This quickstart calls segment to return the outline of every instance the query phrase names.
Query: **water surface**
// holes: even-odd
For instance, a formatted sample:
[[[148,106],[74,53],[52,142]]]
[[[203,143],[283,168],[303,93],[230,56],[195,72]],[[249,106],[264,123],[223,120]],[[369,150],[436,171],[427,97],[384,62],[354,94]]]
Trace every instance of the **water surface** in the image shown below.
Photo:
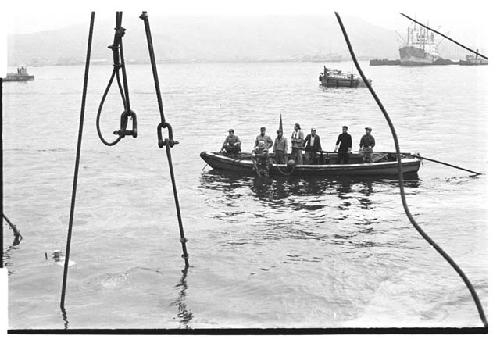
[[[267,126],[271,133],[277,128],[281,112],[287,138],[298,121],[306,131],[315,126],[325,149],[332,150],[342,125],[348,125],[356,145],[366,126],[372,126],[377,150],[395,149],[386,121],[366,89],[321,89],[317,79],[323,63],[210,63],[158,65],[166,114],[180,143],[172,151],[191,265],[184,272],[174,204],[164,149],[157,148],[156,129],[159,117],[149,65],[130,65],[128,70],[132,109],[139,115],[139,138],[127,138],[113,148],[102,145],[95,134],[95,114],[112,67],[91,66],[71,257],[77,263],[69,269],[65,322],[58,307],[63,269],[43,255],[65,247],[84,66],[31,68],[35,82],[4,84],[4,212],[17,224],[24,238],[20,245],[8,247],[11,236],[6,228],[5,262],[9,271],[9,328],[163,328],[413,326],[481,326],[469,292],[455,272],[412,228],[401,207],[397,181],[385,179],[272,179],[231,176],[212,171],[199,157],[199,152],[219,149],[229,127],[243,140],[243,150],[249,150],[260,126]],[[486,171],[487,68],[448,66],[424,67],[370,67],[364,62],[363,67],[395,123],[403,151],[419,151],[422,155],[481,171]],[[405,182],[410,207],[418,222],[462,267],[476,288],[484,307],[488,309],[486,176],[473,178],[464,173],[424,161],[418,179]],[[115,86],[103,111],[102,127],[107,138],[112,138],[122,110]],[[351,71],[351,63],[341,63],[344,70]]]

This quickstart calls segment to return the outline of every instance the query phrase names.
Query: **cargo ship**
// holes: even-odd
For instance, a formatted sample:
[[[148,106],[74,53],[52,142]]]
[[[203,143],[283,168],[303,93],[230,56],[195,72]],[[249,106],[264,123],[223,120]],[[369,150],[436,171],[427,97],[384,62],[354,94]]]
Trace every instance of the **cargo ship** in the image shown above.
[[[438,65],[454,65],[459,63],[449,59],[441,58],[438,52],[437,45],[435,41],[435,36],[433,32],[414,23],[413,26],[408,27],[406,40],[403,46],[399,48],[400,60],[378,59],[370,59],[370,66],[415,66]]]
[[[400,60],[400,64],[404,66],[412,66],[431,65],[435,64],[440,65],[446,65],[448,60],[449,59],[442,59],[439,55],[435,41],[435,37],[434,32],[430,31],[424,27],[413,24],[413,26],[408,27],[407,34],[407,39],[404,46],[399,48]],[[452,60],[449,60],[451,65]]]
[[[27,68],[23,66],[17,68],[17,72],[15,73],[7,73],[6,77],[3,78],[3,81],[29,81],[34,80],[34,76],[29,74],[28,75]]]

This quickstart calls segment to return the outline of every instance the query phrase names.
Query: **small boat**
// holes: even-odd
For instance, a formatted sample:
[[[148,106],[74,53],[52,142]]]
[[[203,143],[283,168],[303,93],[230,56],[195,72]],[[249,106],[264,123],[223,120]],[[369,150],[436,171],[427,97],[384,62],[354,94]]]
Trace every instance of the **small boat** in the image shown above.
[[[351,88],[366,87],[362,78],[358,76],[351,73],[345,73],[340,70],[336,69],[329,69],[325,66],[323,73],[320,73],[319,80],[322,86],[327,87],[346,87]],[[368,80],[370,84],[372,80]]]
[[[476,55],[466,55],[466,60],[459,60],[459,65],[464,66],[479,66],[488,65],[488,60],[486,59],[481,58]]]
[[[15,73],[7,73],[6,77],[2,79],[4,80],[2,81],[29,81],[34,80],[34,76],[29,74],[28,75],[27,68],[23,66],[17,68],[17,72]]]
[[[268,176],[296,176],[300,177],[321,176],[337,177],[338,176],[378,176],[393,177],[398,175],[398,164],[395,152],[374,152],[372,157],[373,163],[363,163],[362,154],[352,153],[349,159],[349,164],[336,164],[338,154],[333,152],[322,152],[319,157],[321,164],[310,164],[296,165],[291,161],[287,164],[278,164],[272,163],[273,153],[270,154],[271,163],[268,169]],[[252,153],[243,152],[235,156],[230,156],[224,153],[218,152],[203,152],[199,155],[206,163],[216,170],[226,171],[246,175],[261,175],[261,168],[257,168],[252,158]],[[416,174],[420,168],[421,162],[417,154],[407,153],[401,153],[403,170],[403,174]]]

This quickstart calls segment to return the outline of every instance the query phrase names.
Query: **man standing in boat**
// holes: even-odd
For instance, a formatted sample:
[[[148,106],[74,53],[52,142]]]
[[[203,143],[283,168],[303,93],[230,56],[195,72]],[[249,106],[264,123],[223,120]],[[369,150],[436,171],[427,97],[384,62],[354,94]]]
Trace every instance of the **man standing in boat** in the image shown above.
[[[241,151],[241,143],[238,137],[234,133],[234,129],[229,129],[228,132],[229,133],[225,140],[221,149],[221,152],[225,151],[228,155],[236,155],[240,153]]]
[[[321,152],[322,150],[320,142],[320,136],[316,134],[316,130],[317,129],[313,128],[311,130],[311,134],[308,134],[305,139],[305,150],[306,162],[312,164],[317,164],[317,152]]]
[[[372,156],[373,150],[374,145],[375,147],[375,140],[373,136],[371,134],[372,128],[366,126],[365,131],[366,129],[366,134],[361,138],[360,143],[360,148],[359,152],[363,155],[363,161],[365,162],[369,162],[369,163],[373,162]]]
[[[266,134],[266,127],[260,127],[260,134],[256,137],[255,141],[255,145],[254,149],[252,153],[252,160],[254,164],[256,171],[261,172],[258,168],[259,165],[265,167],[265,173],[268,173],[269,169],[269,149],[273,146],[273,142],[271,138]]]
[[[342,132],[338,137],[334,151],[335,152],[339,151],[338,152],[338,159],[337,163],[340,164],[348,164],[349,162],[349,155],[352,151],[352,138],[350,134],[347,133],[348,129],[347,125],[342,127]]]
[[[255,147],[256,147],[263,143],[265,150],[267,151],[273,146],[273,142],[271,138],[267,135],[266,134],[266,127],[261,127],[260,130],[260,134],[258,135],[257,136],[255,140]]]
[[[273,148],[274,158],[276,163],[279,164],[286,164],[288,160],[287,158],[288,148],[288,144],[287,139],[283,136],[283,132],[280,128],[277,131],[277,137],[274,142]]]
[[[303,164],[302,155],[302,150],[304,147],[304,134],[301,129],[299,123],[295,123],[294,130],[291,137],[291,146],[292,148],[291,153],[291,157],[295,160],[296,164],[301,165]]]

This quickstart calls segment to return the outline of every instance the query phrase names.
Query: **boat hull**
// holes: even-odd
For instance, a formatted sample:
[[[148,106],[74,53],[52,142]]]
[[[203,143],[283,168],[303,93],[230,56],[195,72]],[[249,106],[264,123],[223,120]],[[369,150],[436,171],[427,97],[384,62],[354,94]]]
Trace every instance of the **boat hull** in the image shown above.
[[[393,177],[398,175],[398,166],[397,161],[390,161],[369,163],[336,164],[310,165],[298,165],[291,167],[284,164],[271,164],[269,171],[270,176],[291,176],[302,177],[319,176],[323,177],[352,176],[376,176]],[[249,153],[240,158],[234,158],[215,152],[201,152],[200,157],[215,170],[227,171],[244,175],[257,175]],[[416,174],[420,168],[421,160],[405,153],[402,160],[403,174]],[[390,155],[395,158],[395,153],[385,153]],[[335,161],[334,156],[330,159]]]
[[[351,88],[366,87],[363,80],[359,78],[351,79],[342,78],[330,77],[326,77],[322,75],[321,75],[319,79],[323,87],[334,88],[344,87],[347,88]]]
[[[22,76],[18,75],[7,75],[6,77],[1,80],[5,82],[10,81],[16,81],[20,82],[27,81],[33,81],[35,76],[31,75]]]
[[[431,65],[439,59],[439,57],[435,55],[428,53],[422,49],[411,46],[406,46],[399,49],[400,57],[400,64],[404,66],[414,66],[427,65]]]

